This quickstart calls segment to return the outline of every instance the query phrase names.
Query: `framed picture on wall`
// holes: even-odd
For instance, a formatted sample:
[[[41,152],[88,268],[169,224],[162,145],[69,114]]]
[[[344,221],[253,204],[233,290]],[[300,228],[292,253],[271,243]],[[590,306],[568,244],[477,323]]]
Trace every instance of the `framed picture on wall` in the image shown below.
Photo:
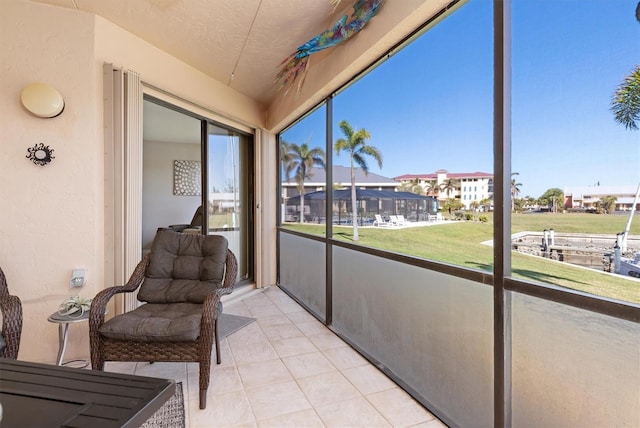
[[[181,160],[174,160],[174,175],[173,194],[179,196],[201,196],[201,161]]]

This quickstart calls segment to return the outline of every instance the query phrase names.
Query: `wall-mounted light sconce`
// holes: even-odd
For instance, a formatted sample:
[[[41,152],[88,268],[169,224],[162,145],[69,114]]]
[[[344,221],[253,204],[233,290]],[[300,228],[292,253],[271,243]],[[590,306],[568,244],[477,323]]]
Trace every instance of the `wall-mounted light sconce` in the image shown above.
[[[54,88],[50,84],[38,82],[29,85],[24,88],[21,93],[21,100],[22,104],[28,111],[37,116],[43,118],[52,118],[61,114],[65,106],[62,95]]]

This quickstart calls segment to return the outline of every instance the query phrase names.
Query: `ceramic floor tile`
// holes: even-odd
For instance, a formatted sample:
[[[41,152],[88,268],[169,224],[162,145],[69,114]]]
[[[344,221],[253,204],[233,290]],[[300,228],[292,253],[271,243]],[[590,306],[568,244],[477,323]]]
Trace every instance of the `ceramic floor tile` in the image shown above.
[[[242,390],[243,386],[238,371],[235,366],[228,366],[224,367],[217,367],[211,371],[210,380],[209,391],[215,395]],[[199,374],[190,372],[189,375],[189,386],[193,385],[195,389],[199,390]]]
[[[249,310],[247,306],[244,301],[240,300],[235,300],[231,302],[223,304],[223,313],[226,313],[234,315],[246,316],[250,316]]]
[[[266,337],[263,332],[259,324],[255,322],[253,322],[239,330],[234,333],[226,338],[230,345],[232,347],[238,344],[250,344],[262,341],[266,341]]]
[[[186,408],[186,400],[199,402],[199,376],[197,372],[188,372],[187,379],[187,384],[183,383],[183,396],[185,400],[185,410]],[[210,382],[209,388],[207,392],[212,394],[212,383]]]
[[[324,425],[319,417],[314,410],[308,409],[300,412],[288,414],[266,419],[258,420],[258,427],[263,428],[324,428]]]
[[[301,306],[296,303],[293,299],[288,296],[283,294],[282,296],[269,296],[269,297],[273,303],[280,307],[284,306],[293,305],[303,310],[304,310]]]
[[[291,323],[285,324],[278,325],[261,327],[265,335],[270,341],[275,340],[288,339],[296,337],[304,337],[304,335],[296,326]]]
[[[284,363],[294,377],[295,378],[302,378],[324,373],[335,371],[337,370],[326,357],[320,352],[309,353],[296,355],[285,357],[282,359]]]
[[[277,325],[281,325],[292,324],[291,320],[283,314],[279,314],[275,315],[257,318],[257,321],[261,328]]]
[[[271,302],[267,305],[259,306],[248,308],[253,317],[259,318],[276,315],[282,315],[283,313],[276,305]]]
[[[254,294],[242,300],[249,309],[261,306],[268,305],[273,305],[272,301],[263,293],[257,293],[259,294]]]
[[[276,302],[277,307],[284,313],[292,313],[304,311],[304,308],[303,308],[296,303],[280,303]]]
[[[135,362],[105,362],[104,371],[109,372],[125,374],[134,374],[137,363]]]
[[[293,380],[292,375],[280,359],[275,359],[271,360],[245,364],[238,364],[238,370],[241,379],[246,388],[251,388],[280,382]]]
[[[292,303],[297,305],[297,304],[294,299],[293,299],[285,293],[284,292],[280,292],[278,293],[265,293],[269,299],[273,302],[277,304],[285,304]]]
[[[279,339],[271,340],[272,345],[280,357],[285,357],[313,352],[317,352],[318,350],[308,338],[303,336],[301,337],[296,337],[285,339]]]
[[[253,388],[248,388],[246,392],[253,411],[258,420],[294,413],[311,408],[311,405],[295,381],[290,381]]]
[[[228,341],[225,337],[224,339],[220,340],[221,356],[221,364],[217,365],[216,359],[215,340],[213,346],[211,358],[211,367],[218,367],[222,366],[224,367],[229,366],[233,366],[235,363],[233,359],[233,355],[230,348]]]
[[[369,364],[369,362],[351,347],[337,347],[339,348],[328,349],[323,352],[328,359],[332,362],[337,369],[342,370],[365,365]]]
[[[344,401],[361,396],[358,390],[338,371],[334,371],[313,376],[297,379],[298,384],[315,408],[316,407],[335,402]]]
[[[278,291],[273,291],[271,290],[267,291],[266,290],[264,294],[268,297],[274,302],[288,303],[291,302],[295,303],[295,300],[293,299],[283,291],[279,289],[275,289]]]
[[[411,428],[447,428],[447,425],[437,419],[433,419],[433,420],[428,421],[417,424],[410,427]]]
[[[210,379],[209,386],[207,391],[208,397],[240,391],[244,391],[244,386],[241,380],[236,367],[234,365],[226,367],[216,366],[210,373]],[[194,401],[199,401],[199,370],[194,370],[188,369],[187,383],[182,385],[185,398]]]
[[[319,322],[314,316],[307,312],[303,309],[302,311],[288,312],[287,311],[286,316],[295,324],[309,322],[313,321],[318,322]]]
[[[173,379],[177,382],[182,382],[185,386],[187,382],[187,372],[186,363],[178,362],[156,362],[152,364],[147,362],[143,363],[141,362],[136,364],[135,375],[142,376],[155,377],[169,379]]]
[[[281,289],[277,286],[268,286],[264,288],[264,294],[270,297],[275,295],[276,296],[286,296],[286,293]]]
[[[267,340],[248,344],[230,345],[234,359],[237,364],[247,363],[270,360],[278,358],[278,354]]]
[[[357,367],[343,370],[342,372],[345,377],[354,384],[363,395],[366,395],[395,388],[398,386],[383,373],[375,367],[371,365],[365,365]]]
[[[369,395],[365,398],[395,427],[411,427],[417,424],[430,421],[434,419],[433,415],[422,406],[414,400],[404,391],[397,387],[392,389]]]
[[[320,350],[324,351],[330,349],[332,349],[349,346],[344,342],[335,334],[327,330],[323,333],[314,335],[308,337]]]
[[[244,391],[231,392],[231,393],[216,395],[208,394],[206,409],[199,409],[199,405],[198,400],[190,400],[189,405],[189,422],[191,428],[228,427],[241,424],[246,424],[250,425],[255,424],[255,419]]]
[[[330,428],[337,427],[341,428],[346,427],[354,428],[358,427],[375,428],[392,427],[384,418],[364,397],[358,397],[353,399],[341,401],[317,407],[316,410],[326,426]]]
[[[313,320],[302,322],[296,322],[295,324],[305,335],[310,336],[325,333],[329,331],[326,326],[317,320],[313,319]]]

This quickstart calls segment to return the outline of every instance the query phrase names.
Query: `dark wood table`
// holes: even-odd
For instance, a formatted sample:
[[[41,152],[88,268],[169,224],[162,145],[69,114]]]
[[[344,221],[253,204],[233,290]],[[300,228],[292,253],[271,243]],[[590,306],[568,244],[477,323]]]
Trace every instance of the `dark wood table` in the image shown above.
[[[25,427],[89,427],[93,428],[108,427],[138,427],[149,419],[175,392],[176,385],[174,380],[128,375],[12,360],[0,358],[0,401],[3,411],[0,427],[4,428]]]

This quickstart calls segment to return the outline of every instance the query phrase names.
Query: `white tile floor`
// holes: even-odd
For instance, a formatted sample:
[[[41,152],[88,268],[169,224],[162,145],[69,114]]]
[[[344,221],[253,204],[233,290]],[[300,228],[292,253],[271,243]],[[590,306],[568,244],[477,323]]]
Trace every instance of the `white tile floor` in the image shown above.
[[[216,365],[214,356],[206,409],[200,410],[198,404],[198,365],[194,363],[106,363],[106,370],[148,376],[171,378],[184,384],[187,428],[226,427],[444,427],[444,425],[382,373],[335,335],[277,287],[270,287],[263,291],[225,304],[224,312],[257,318],[257,322],[252,323],[221,341],[222,365]]]

